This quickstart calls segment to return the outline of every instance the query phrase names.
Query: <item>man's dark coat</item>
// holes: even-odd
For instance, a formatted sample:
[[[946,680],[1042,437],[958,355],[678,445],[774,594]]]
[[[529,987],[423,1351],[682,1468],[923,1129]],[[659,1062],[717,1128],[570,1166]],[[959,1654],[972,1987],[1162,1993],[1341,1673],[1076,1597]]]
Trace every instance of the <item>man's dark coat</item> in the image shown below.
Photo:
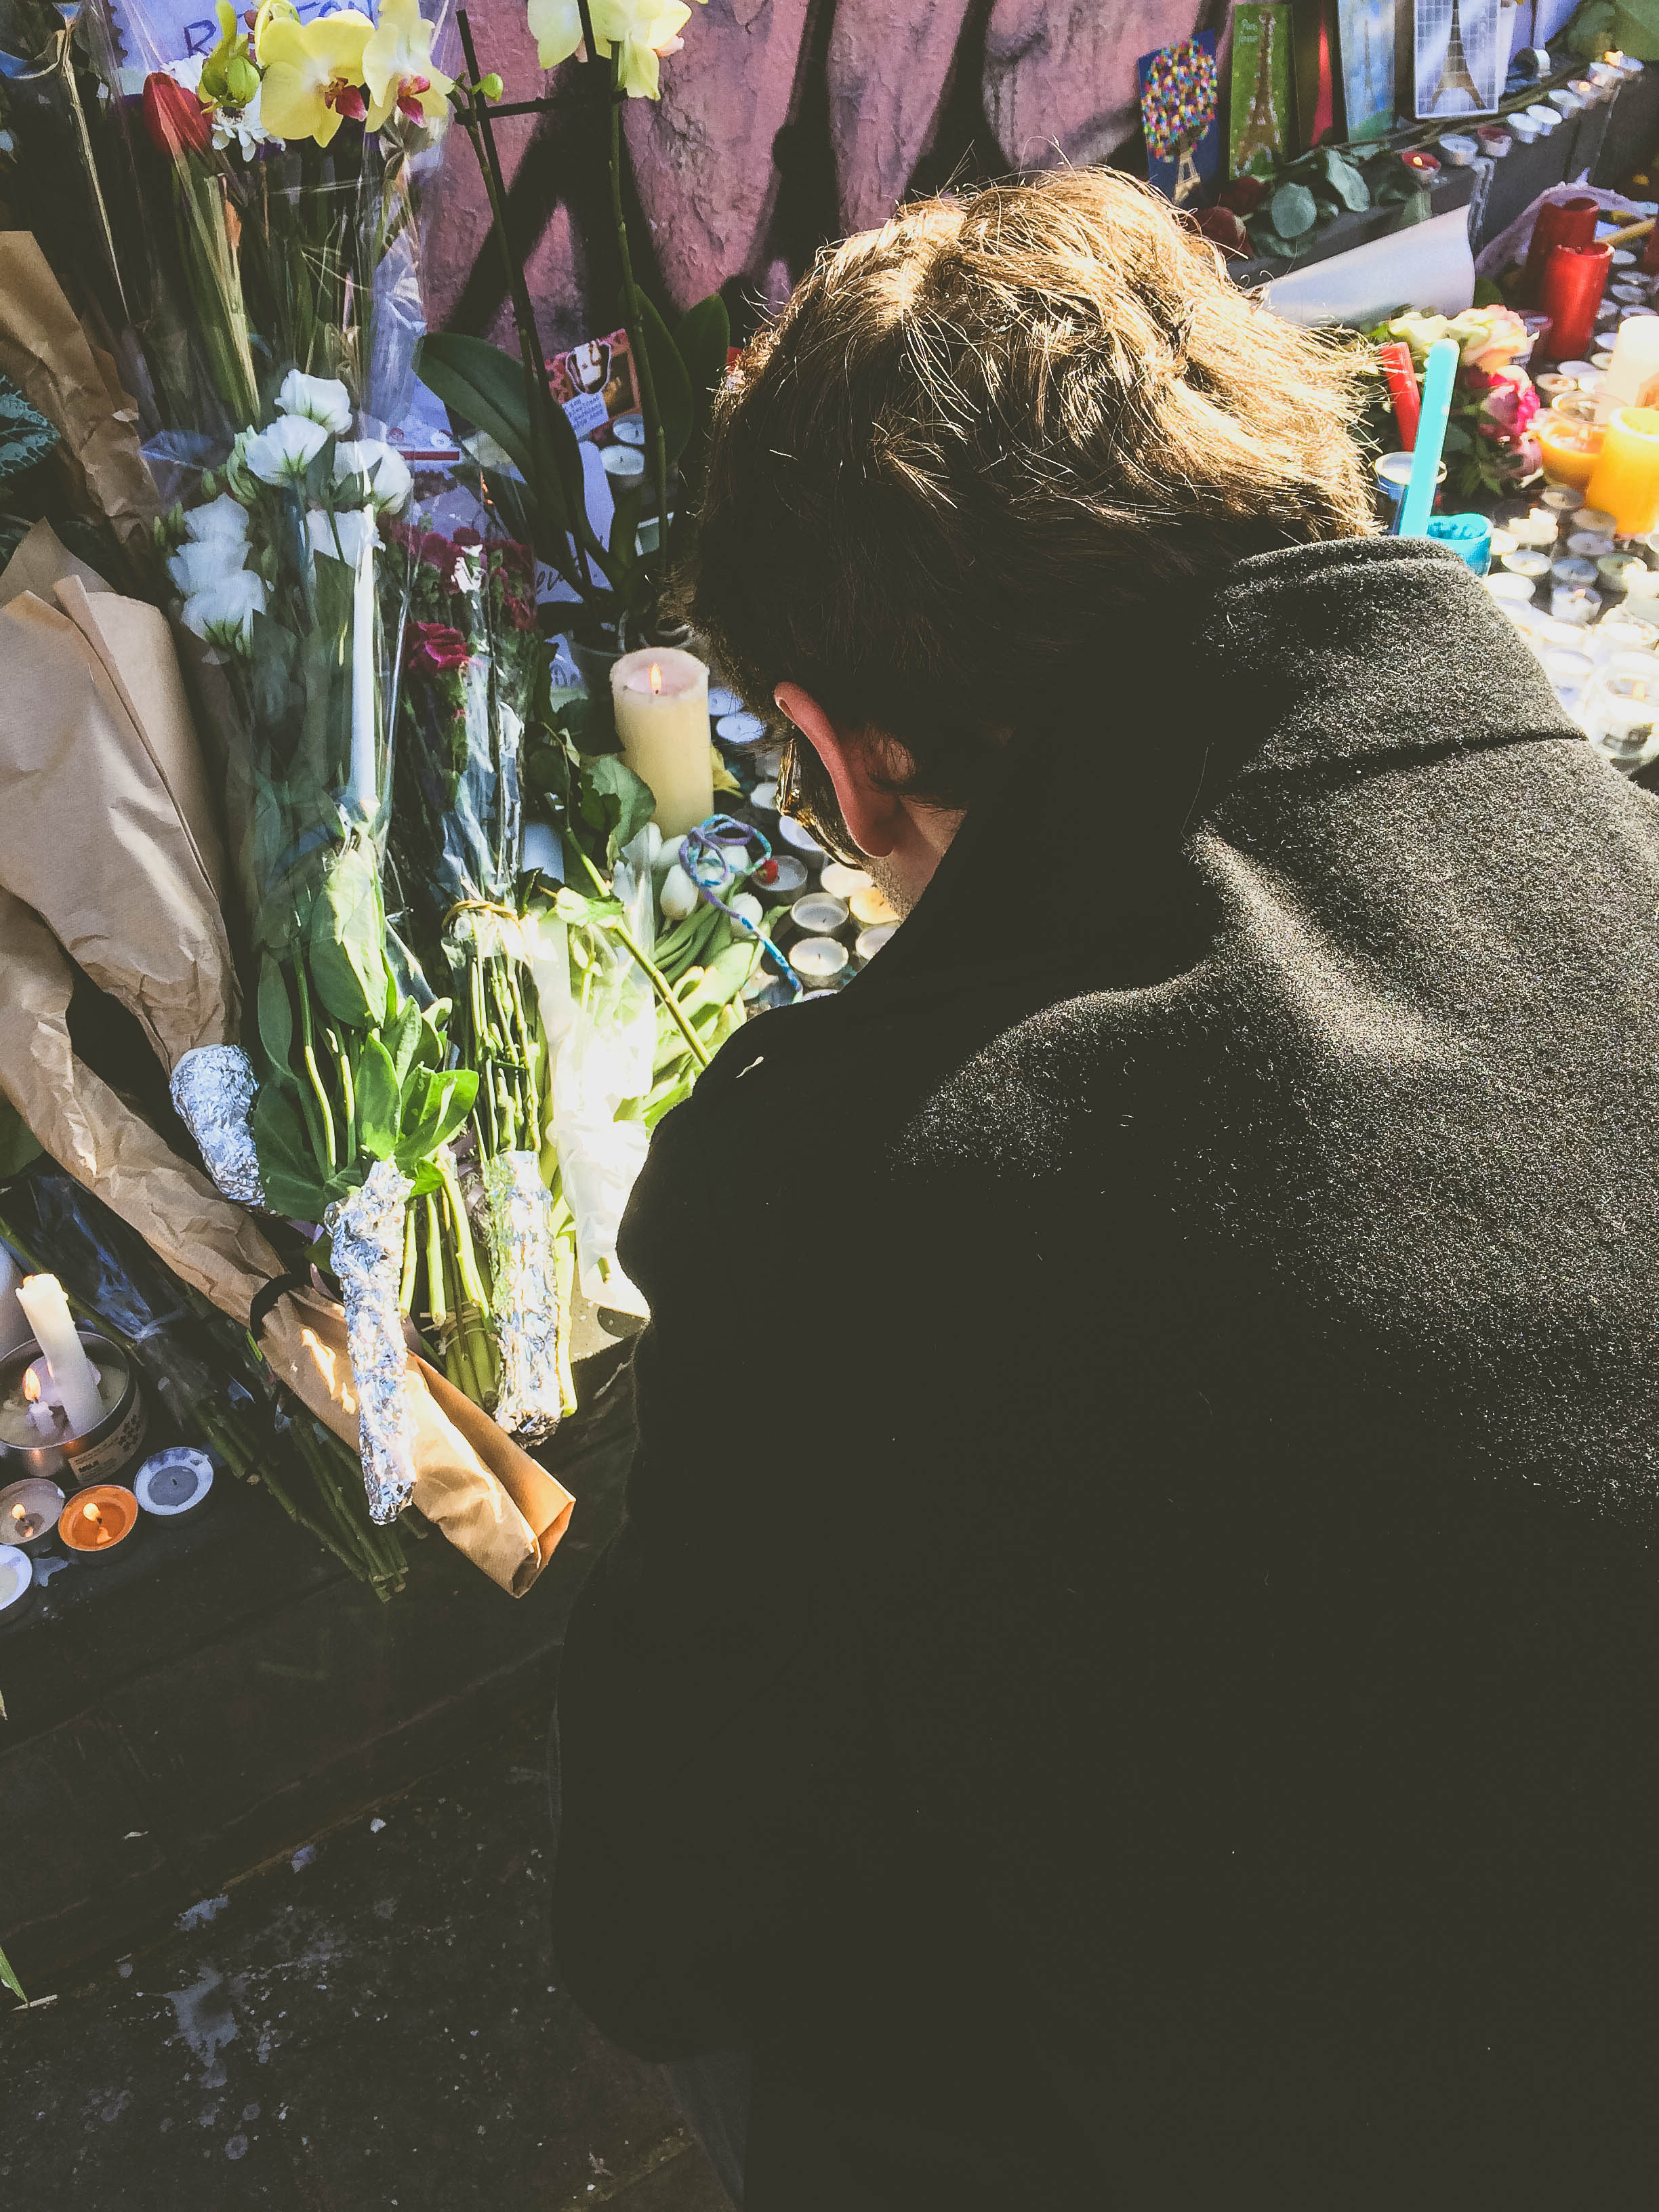
[[[621,1249],[654,1315],[636,1356],[640,1442],[625,1527],[582,1593],[562,1668],[563,1821],[554,1913],[568,1985],[608,2034],[648,2056],[744,2043],[758,2053],[748,2212],[980,2205],[1278,2208],[1597,2206],[1659,2202],[1659,814],[1583,743],[1479,583],[1427,546],[1389,540],[1297,548],[1252,559],[1133,675],[1103,667],[1097,720],[1019,749],[897,938],[844,994],[750,1024],[656,1136]]]

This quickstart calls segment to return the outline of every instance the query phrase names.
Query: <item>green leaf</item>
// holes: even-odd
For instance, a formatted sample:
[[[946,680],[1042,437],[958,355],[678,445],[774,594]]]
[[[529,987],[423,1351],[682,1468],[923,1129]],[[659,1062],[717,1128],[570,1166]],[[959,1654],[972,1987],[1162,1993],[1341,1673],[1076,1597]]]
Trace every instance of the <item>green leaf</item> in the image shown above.
[[[1431,211],[1431,195],[1427,190],[1419,188],[1409,194],[1401,203],[1395,229],[1403,229],[1429,220]]]
[[[277,962],[268,952],[262,957],[258,997],[258,1019],[260,1043],[272,1071],[283,1074],[289,1071],[294,1025],[294,1012],[286,977]]]
[[[277,1086],[261,1085],[255,1102],[252,1123],[261,1182],[267,1201],[274,1211],[310,1221],[319,1221],[327,1205],[327,1193],[308,1148],[304,1127],[297,1110]]]
[[[24,1990],[3,1951],[0,1949],[0,1983],[15,1995],[20,2002],[27,2005],[28,2002]]]
[[[583,760],[577,781],[577,810],[596,845],[602,842],[606,866],[614,866],[618,852],[652,817],[657,802],[648,786],[615,753]]]
[[[449,1095],[440,1113],[437,1134],[433,1141],[434,1146],[445,1142],[459,1129],[471,1110],[476,1099],[479,1079],[477,1071],[459,1068],[447,1079]]]
[[[325,1008],[338,1020],[361,1030],[374,1026],[380,1020],[387,996],[384,946],[385,923],[377,869],[372,848],[356,842],[337,853],[329,866],[312,914],[309,949],[310,971]]]
[[[17,1110],[6,1097],[0,1096],[0,1181],[18,1173],[40,1154],[42,1149]]]
[[[624,485],[615,495],[613,516],[608,537],[608,547],[620,580],[638,561],[637,533],[647,488],[643,477]]]
[[[1270,215],[1273,228],[1285,240],[1295,240],[1313,228],[1317,219],[1317,207],[1312,193],[1304,185],[1288,183],[1280,185],[1273,196],[1270,204]]]
[[[400,1106],[400,1087],[390,1054],[380,1040],[371,1036],[365,1041],[356,1078],[358,1133],[362,1148],[379,1160],[392,1158],[398,1144]]]
[[[663,432],[667,460],[671,465],[678,460],[690,437],[694,415],[692,385],[686,364],[660,315],[647,295],[639,294],[641,335],[654,383],[658,412]]]
[[[453,331],[428,332],[422,342],[416,366],[417,374],[442,401],[501,446],[528,483],[536,483],[532,449],[532,405],[522,362],[483,340]]]
[[[412,1000],[405,1001],[387,1023],[382,1040],[389,1054],[400,1094],[417,1064],[417,1051],[422,1039],[422,1019],[420,1009]]]
[[[1613,12],[1613,46],[1644,61],[1659,60],[1659,6],[1655,0],[1619,0]]]
[[[413,1170],[410,1197],[415,1198],[434,1194],[442,1188],[442,1178],[436,1167],[428,1158],[422,1161]]]
[[[1320,172],[1326,184],[1344,208],[1355,212],[1364,211],[1370,206],[1370,189],[1362,173],[1334,148],[1319,149]]]
[[[680,464],[682,483],[681,507],[685,515],[694,515],[702,504],[714,401],[724,382],[730,345],[730,318],[723,298],[714,293],[689,309],[676,327],[675,342],[687,368],[692,392],[692,427]]]

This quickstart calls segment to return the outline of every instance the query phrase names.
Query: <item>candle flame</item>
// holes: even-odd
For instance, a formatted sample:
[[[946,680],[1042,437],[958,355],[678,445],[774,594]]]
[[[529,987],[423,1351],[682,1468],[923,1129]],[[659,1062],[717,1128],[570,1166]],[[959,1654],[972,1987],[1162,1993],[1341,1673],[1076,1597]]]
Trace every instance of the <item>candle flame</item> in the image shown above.
[[[32,1404],[39,1401],[40,1395],[40,1382],[32,1366],[25,1370],[22,1381],[23,1396]]]
[[[83,1506],[82,1516],[83,1520],[100,1526],[102,1522],[101,1512],[94,1502],[88,1502]]]
[[[25,1516],[25,1508],[22,1502],[15,1502],[11,1510],[11,1515],[15,1522],[21,1523]]]
[[[662,673],[659,665],[653,663],[649,672],[649,678],[651,691],[654,694],[659,694],[662,689]]]
[[[89,1534],[91,1543],[95,1547],[106,1546],[112,1541],[112,1531],[105,1522],[102,1514],[95,1503],[88,1502],[82,1508],[82,1522],[91,1524]]]

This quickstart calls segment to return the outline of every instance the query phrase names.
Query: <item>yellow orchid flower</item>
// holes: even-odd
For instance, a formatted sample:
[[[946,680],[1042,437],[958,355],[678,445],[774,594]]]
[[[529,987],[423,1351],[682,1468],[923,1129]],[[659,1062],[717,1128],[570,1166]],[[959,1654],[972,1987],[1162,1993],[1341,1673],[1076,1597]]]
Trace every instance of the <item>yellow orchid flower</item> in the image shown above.
[[[583,33],[577,0],[528,0],[527,25],[537,43],[538,64],[544,69],[550,69],[583,51]],[[608,58],[609,50],[596,30],[596,40]]]
[[[362,52],[363,79],[369,96],[366,127],[379,131],[396,108],[412,122],[432,122],[442,115],[454,82],[435,68],[432,60],[434,26],[421,16],[416,0],[381,0],[378,22]]]
[[[678,33],[690,19],[691,9],[678,0],[593,0],[592,13],[596,40],[621,49],[619,82],[629,97],[660,98],[659,58],[679,51],[682,45]]]
[[[353,9],[345,9],[302,23],[288,15],[274,14],[258,30],[258,58],[264,71],[261,92],[261,118],[266,132],[283,140],[313,139],[320,147],[329,144],[345,118],[365,118],[368,106],[362,89],[364,51],[374,28],[369,18]]]

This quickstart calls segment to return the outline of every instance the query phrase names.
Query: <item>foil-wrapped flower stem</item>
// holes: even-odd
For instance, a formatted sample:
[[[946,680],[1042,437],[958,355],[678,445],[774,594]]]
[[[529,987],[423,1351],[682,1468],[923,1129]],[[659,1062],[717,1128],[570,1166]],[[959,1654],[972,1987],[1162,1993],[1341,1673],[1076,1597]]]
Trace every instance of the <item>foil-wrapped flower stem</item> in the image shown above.
[[[550,1435],[560,1419],[562,1405],[560,1376],[560,1302],[550,1194],[541,1178],[537,1153],[511,1149],[484,1161],[482,1172],[487,1206],[487,1231],[501,1364],[495,1418],[501,1428],[533,1443]]]
[[[371,1167],[361,1188],[328,1210],[332,1270],[341,1286],[352,1374],[358,1402],[360,1456],[372,1521],[389,1523],[413,1495],[415,1480],[409,1421],[404,1393],[406,1351],[398,1300],[404,1243],[404,1222],[411,1181],[392,1160],[379,1160]]]
[[[246,1054],[238,1046],[210,1045],[188,1050],[174,1066],[169,1085],[173,1106],[192,1136],[215,1184],[226,1197],[257,1208],[264,1205],[251,1116],[258,1085]]]

